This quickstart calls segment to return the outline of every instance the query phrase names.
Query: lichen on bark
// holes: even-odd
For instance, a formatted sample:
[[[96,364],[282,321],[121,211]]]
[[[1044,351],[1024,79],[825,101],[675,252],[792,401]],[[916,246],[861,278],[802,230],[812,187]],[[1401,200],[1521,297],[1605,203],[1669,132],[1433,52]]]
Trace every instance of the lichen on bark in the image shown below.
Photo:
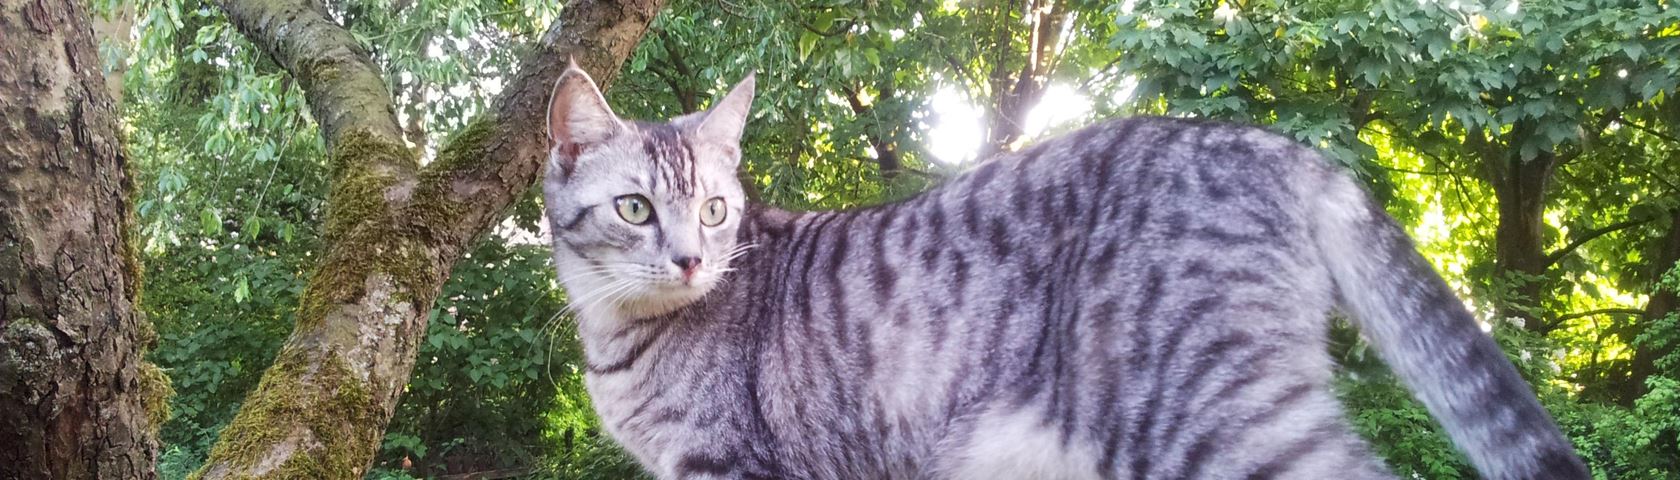
[[[468,224],[469,206],[460,204],[450,193],[455,190],[474,188],[471,183],[462,181],[463,172],[476,166],[487,165],[485,161],[490,142],[497,130],[497,122],[488,116],[480,116],[452,135],[435,160],[420,173],[414,200],[408,209],[407,222],[420,234],[433,237],[437,241],[456,240],[451,233],[470,230]],[[461,195],[469,198],[473,195]]]
[[[399,283],[402,291],[413,292],[425,287],[430,260],[422,248],[404,240],[405,234],[393,214],[410,201],[412,186],[402,185],[412,182],[416,154],[399,143],[361,131],[350,131],[334,145],[330,163],[335,180],[329,195],[324,230],[324,241],[333,247],[312,277],[300,301],[297,329],[315,328],[334,305],[351,302],[365,294],[365,281],[369,276],[382,273]]]

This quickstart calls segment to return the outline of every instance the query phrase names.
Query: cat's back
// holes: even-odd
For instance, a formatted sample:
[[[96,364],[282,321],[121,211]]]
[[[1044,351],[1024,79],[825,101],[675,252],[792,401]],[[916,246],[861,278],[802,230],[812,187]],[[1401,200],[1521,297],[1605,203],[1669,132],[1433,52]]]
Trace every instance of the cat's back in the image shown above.
[[[1262,194],[1287,195],[1301,183],[1323,182],[1326,176],[1340,174],[1317,153],[1291,139],[1259,127],[1205,120],[1162,117],[1134,117],[1107,121],[1041,141],[1018,152],[1004,154],[985,161],[930,193],[947,197],[1001,196],[1016,200],[1030,200],[1025,194],[1033,193],[1075,195],[1090,201],[1107,200],[1118,195],[1172,194],[1184,202],[1203,198],[1216,201],[1234,196]]]
[[[1015,247],[1045,250],[1062,244],[1110,241],[1191,240],[1215,247],[1276,245],[1301,241],[1310,213],[1300,198],[1333,182],[1346,182],[1345,174],[1314,151],[1286,137],[1257,127],[1201,120],[1158,117],[1134,117],[1103,122],[1036,143],[1028,148],[989,159],[918,197],[857,214],[871,218],[912,216],[891,220],[890,228],[916,230],[930,239],[961,243],[990,243],[989,253],[1000,256],[1022,253]]]
[[[1328,171],[1315,154],[1284,138],[1252,127],[1164,118],[1133,118],[1099,124],[992,159],[913,199],[868,209],[769,216],[755,224],[753,241],[764,244],[750,281],[736,285],[752,293],[757,329],[764,334],[761,385],[779,393],[763,408],[773,431],[834,440],[788,446],[787,458],[832,459],[863,445],[909,445],[918,447],[876,452],[884,465],[827,465],[852,477],[893,476],[893,465],[915,465],[942,454],[930,449],[971,428],[985,430],[1017,425],[1019,411],[1052,418],[1056,434],[1083,425],[1121,425],[1143,421],[1197,428],[1231,420],[1264,402],[1233,393],[1223,394],[1237,406],[1191,423],[1164,403],[1207,404],[1216,393],[1182,391],[1196,372],[1262,379],[1249,388],[1263,397],[1290,382],[1321,382],[1323,377],[1257,377],[1261,371],[1329,372],[1324,356],[1287,354],[1321,334],[1322,311],[1330,304],[1328,279],[1316,259],[1294,184]],[[1318,392],[1300,401],[1314,412],[1331,408],[1329,395]],[[825,394],[810,396],[812,371],[831,372],[843,381],[815,382]],[[1101,443],[1156,433],[1100,431]],[[947,465],[954,479],[983,464]],[[1130,461],[1127,452],[1117,452],[1099,462]],[[996,445],[976,443],[963,451],[988,452]],[[1115,388],[1096,394],[1092,384]],[[1094,460],[1069,457],[1068,464]]]

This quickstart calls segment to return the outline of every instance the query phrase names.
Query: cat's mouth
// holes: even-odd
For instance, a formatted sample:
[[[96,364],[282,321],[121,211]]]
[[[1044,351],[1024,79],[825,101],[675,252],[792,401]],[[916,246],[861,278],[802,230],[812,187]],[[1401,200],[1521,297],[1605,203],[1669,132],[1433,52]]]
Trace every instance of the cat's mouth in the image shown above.
[[[661,293],[668,293],[682,295],[703,294],[717,282],[715,276],[707,273],[696,272],[691,274],[675,276],[664,280],[655,285],[657,291]]]

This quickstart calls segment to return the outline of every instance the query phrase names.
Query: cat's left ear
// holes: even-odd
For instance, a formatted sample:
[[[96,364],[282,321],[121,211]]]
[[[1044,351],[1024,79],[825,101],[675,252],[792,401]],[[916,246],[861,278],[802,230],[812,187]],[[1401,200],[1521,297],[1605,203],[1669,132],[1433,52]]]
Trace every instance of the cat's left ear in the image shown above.
[[[556,81],[550,99],[547,126],[550,148],[560,145],[578,146],[599,144],[628,129],[612,111],[591,77],[572,60],[568,60],[567,68]]]
[[[738,147],[750,110],[755,88],[755,73],[748,73],[726,96],[719,100],[703,115],[695,129],[696,138],[707,142]]]

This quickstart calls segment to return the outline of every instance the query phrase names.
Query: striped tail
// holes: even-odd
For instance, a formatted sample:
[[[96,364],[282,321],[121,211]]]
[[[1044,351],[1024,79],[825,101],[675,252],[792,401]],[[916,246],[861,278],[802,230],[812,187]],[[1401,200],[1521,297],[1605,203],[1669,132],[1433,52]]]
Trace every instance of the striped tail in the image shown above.
[[[1416,250],[1404,231],[1347,176],[1340,174],[1311,194],[1318,242],[1344,306],[1387,363],[1448,432],[1454,442],[1487,479],[1591,479],[1581,459],[1491,337],[1484,333],[1462,302]]]

